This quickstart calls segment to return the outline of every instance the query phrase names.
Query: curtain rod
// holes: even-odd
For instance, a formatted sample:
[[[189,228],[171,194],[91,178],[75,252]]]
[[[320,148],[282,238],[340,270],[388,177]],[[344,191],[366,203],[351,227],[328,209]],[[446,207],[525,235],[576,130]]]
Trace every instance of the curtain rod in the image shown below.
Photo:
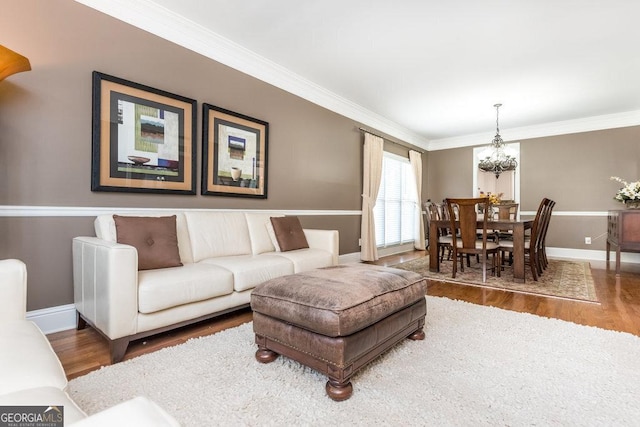
[[[382,138],[384,140],[403,147],[406,148],[423,153],[427,152],[426,151],[418,147],[409,144],[397,142],[384,137],[380,135],[370,131],[367,129],[361,127],[357,128],[362,132],[368,133],[375,136]]]
[[[358,129],[363,132],[368,133],[375,136],[379,137],[383,139],[387,139],[382,136],[368,130],[364,128],[360,127]]]

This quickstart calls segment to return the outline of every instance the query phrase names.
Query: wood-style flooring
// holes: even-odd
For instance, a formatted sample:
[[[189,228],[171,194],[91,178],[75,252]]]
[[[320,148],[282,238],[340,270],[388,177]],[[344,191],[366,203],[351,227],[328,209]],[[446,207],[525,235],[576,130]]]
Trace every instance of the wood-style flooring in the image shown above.
[[[616,278],[614,270],[607,269],[604,262],[591,262],[592,274],[600,304],[586,303],[517,293],[449,283],[429,282],[427,294],[433,296],[439,296],[521,312],[527,312],[542,316],[556,318],[581,324],[630,333],[640,336],[640,266],[622,264],[622,274]],[[91,326],[80,331],[70,330],[48,335],[49,340],[60,359],[69,379],[72,379],[109,364],[108,344]],[[131,343],[125,356],[125,360],[184,342],[191,338],[212,334],[251,321],[253,315],[248,308],[227,315]],[[392,265],[426,255],[422,251],[413,251],[380,259],[376,264],[383,265]]]

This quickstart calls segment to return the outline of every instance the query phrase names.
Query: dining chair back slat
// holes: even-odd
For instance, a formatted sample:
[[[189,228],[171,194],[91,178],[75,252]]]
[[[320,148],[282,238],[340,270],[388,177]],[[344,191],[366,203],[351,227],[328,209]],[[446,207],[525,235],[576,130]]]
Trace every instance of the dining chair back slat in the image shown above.
[[[497,205],[498,211],[498,219],[503,220],[507,220],[511,219],[513,220],[517,219],[517,216],[519,205],[518,203],[502,203]]]

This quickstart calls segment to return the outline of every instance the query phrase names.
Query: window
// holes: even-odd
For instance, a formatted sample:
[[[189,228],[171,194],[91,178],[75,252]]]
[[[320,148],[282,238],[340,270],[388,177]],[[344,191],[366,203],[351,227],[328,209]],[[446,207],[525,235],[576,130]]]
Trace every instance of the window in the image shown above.
[[[383,159],[382,175],[380,187],[374,211],[376,230],[376,243],[379,248],[413,242],[417,234],[416,228],[417,220],[417,199],[415,187],[415,180],[409,160],[393,154],[385,152]]]

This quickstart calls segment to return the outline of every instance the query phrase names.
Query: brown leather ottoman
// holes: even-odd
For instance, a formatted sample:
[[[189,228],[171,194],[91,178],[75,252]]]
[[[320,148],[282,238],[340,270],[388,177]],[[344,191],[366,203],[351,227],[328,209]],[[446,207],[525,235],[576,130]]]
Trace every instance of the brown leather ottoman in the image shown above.
[[[425,336],[423,329],[426,313],[426,280],[418,274],[404,270],[361,264],[349,264],[318,269],[273,279],[258,285],[252,293],[253,327],[258,348],[256,358],[259,362],[269,363],[281,354],[328,376],[325,392],[334,400],[344,400],[350,397],[353,389],[350,380],[356,371],[406,337],[421,341]]]

